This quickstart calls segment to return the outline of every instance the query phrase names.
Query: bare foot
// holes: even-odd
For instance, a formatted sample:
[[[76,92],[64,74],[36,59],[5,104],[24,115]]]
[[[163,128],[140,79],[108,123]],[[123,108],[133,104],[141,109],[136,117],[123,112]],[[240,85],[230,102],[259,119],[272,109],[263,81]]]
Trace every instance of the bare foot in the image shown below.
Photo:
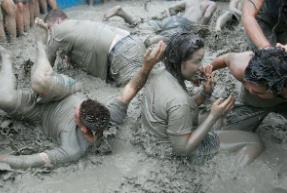
[[[120,15],[120,13],[122,10],[121,6],[116,6],[114,7],[109,10],[104,14],[103,21],[107,21],[108,20],[112,17]]]

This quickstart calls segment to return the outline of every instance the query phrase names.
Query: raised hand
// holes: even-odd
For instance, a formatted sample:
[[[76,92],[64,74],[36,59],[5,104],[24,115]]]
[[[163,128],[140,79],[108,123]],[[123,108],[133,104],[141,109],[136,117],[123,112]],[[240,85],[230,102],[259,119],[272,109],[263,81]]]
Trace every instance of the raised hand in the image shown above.
[[[158,63],[162,57],[166,47],[166,44],[162,41],[161,41],[153,48],[150,47],[146,52],[144,59],[144,68],[148,70],[152,69],[154,65]]]

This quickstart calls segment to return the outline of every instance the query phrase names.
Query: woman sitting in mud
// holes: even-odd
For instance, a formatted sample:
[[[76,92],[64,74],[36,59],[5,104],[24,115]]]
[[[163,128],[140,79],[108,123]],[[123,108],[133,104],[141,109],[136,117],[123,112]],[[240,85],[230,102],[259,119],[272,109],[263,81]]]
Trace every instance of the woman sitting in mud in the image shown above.
[[[196,128],[194,119],[197,109],[211,93],[210,80],[205,83],[204,88],[199,94],[193,97],[189,96],[186,88],[185,81],[191,81],[194,85],[199,85],[203,76],[203,72],[200,64],[204,54],[204,44],[201,39],[187,32],[184,32],[173,35],[165,51],[163,59],[166,68],[158,72],[151,74],[143,92],[142,119],[142,128],[148,131],[149,141],[156,146],[163,144],[167,144],[175,155],[189,156],[210,155],[223,151],[238,152],[238,165],[245,165],[251,162],[262,152],[263,148],[258,136],[250,132],[238,131],[217,131],[213,132],[212,129],[218,119],[231,110],[234,104],[234,99],[231,95],[226,100],[220,99],[213,104],[209,115],[201,125]],[[207,69],[204,74],[209,74]]]
[[[16,119],[27,120],[37,125],[41,125],[45,134],[59,146],[56,148],[32,155],[20,155],[22,156],[6,155],[0,156],[0,163],[5,163],[14,168],[24,169],[34,167],[40,167],[44,166],[49,167],[62,163],[66,163],[72,161],[76,161],[82,157],[86,152],[89,146],[102,136],[103,130],[107,128],[109,124],[113,125],[117,125],[122,123],[126,115],[127,109],[129,103],[144,85],[151,70],[161,57],[165,46],[162,42],[153,50],[149,49],[145,57],[145,62],[142,68],[126,86],[120,96],[112,101],[106,106],[103,105],[96,101],[89,99],[82,93],[76,93],[80,89],[79,85],[71,78],[64,75],[54,73],[46,55],[43,45],[38,44],[38,59],[32,71],[32,89],[25,90],[21,89],[15,90],[16,82],[12,69],[12,65],[9,56],[3,48],[0,49],[1,58],[0,85],[0,108]]]

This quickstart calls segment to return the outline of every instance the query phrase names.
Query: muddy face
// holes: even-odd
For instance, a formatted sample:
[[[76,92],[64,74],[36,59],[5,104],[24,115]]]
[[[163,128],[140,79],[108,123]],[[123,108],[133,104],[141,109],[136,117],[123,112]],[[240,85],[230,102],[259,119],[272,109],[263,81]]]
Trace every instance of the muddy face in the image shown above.
[[[274,98],[274,96],[272,92],[267,90],[264,86],[260,85],[247,81],[244,84],[245,88],[250,92],[248,93],[255,95],[260,98],[263,99],[270,99]]]
[[[204,78],[202,74],[201,66],[201,62],[204,56],[205,50],[204,52],[204,48],[201,48],[194,52],[191,58],[183,63],[182,66],[181,70],[184,78],[187,80],[191,81],[194,85],[199,86],[201,82]]]

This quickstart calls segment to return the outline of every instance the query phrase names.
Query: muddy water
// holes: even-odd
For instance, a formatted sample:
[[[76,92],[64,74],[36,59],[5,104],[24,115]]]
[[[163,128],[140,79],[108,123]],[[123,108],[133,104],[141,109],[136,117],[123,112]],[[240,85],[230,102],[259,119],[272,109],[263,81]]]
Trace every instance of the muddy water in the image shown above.
[[[99,193],[110,193],[134,192],[138,193],[149,192],[189,192],[240,193],[244,192],[265,193],[287,193],[287,167],[285,163],[287,159],[287,133],[286,121],[280,116],[273,114],[269,116],[260,127],[258,131],[266,147],[265,151],[256,162],[244,169],[239,170],[233,164],[233,156],[219,155],[214,158],[201,163],[188,160],[182,160],[167,158],[156,158],[145,153],[149,151],[143,148],[145,134],[138,128],[139,108],[139,101],[137,97],[132,103],[129,109],[129,116],[125,124],[119,128],[106,133],[107,139],[99,149],[92,150],[82,159],[78,162],[51,170],[39,169],[17,172],[0,173],[0,192],[15,193]],[[0,112],[1,133],[0,138],[0,153],[18,152],[25,154],[33,153],[42,151],[53,146],[42,134],[40,128],[24,123],[12,121],[4,114]],[[124,6],[137,17],[147,18],[175,2],[153,1],[147,5],[147,12],[144,7],[144,1],[126,1],[124,2],[113,2],[95,7],[81,6],[66,10],[70,18],[100,20],[105,10],[117,4]],[[242,26],[232,28],[232,30],[227,29],[220,34],[210,33],[206,40],[207,53],[203,63],[208,63],[214,56],[230,51],[239,51],[247,49]],[[29,64],[35,60],[35,29],[30,34],[19,40],[19,44],[8,47],[14,53],[13,57],[15,71],[19,83],[18,87],[29,87]],[[91,77],[80,71],[68,68],[63,72],[82,82],[85,87],[84,92],[90,96],[104,103],[117,96],[121,90],[111,86],[96,78]],[[218,77],[219,82],[218,90],[214,93],[215,97],[236,91],[238,84],[233,78],[229,76],[227,71],[222,71]],[[115,18],[107,23],[133,31],[137,29],[131,29],[119,18]],[[222,92],[221,86],[226,86],[227,82],[229,86]],[[220,3],[220,10],[227,4]],[[219,10],[216,14],[217,17],[223,11]],[[214,18],[211,25],[214,25]]]

